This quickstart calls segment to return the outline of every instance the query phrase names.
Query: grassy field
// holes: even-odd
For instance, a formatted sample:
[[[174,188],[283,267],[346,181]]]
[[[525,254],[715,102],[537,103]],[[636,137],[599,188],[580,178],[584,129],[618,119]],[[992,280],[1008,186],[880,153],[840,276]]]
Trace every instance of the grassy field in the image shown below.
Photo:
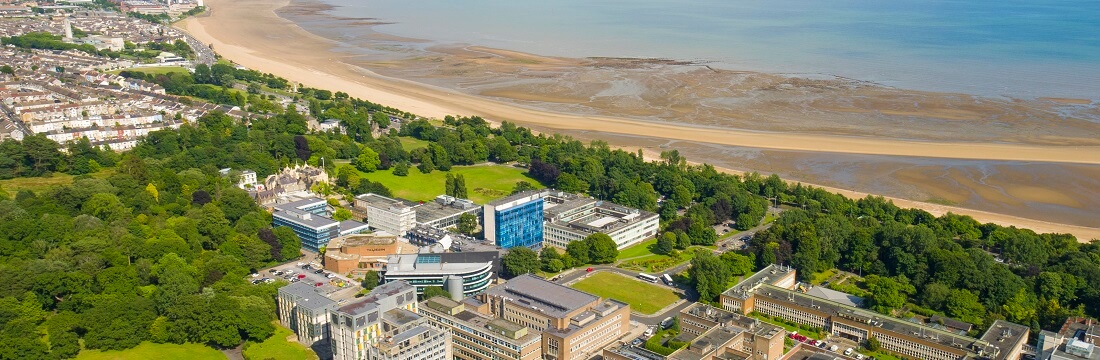
[[[605,298],[610,298],[630,304],[632,310],[644,314],[652,314],[679,300],[679,296],[670,289],[658,286],[611,272],[598,272],[572,285],[573,288]]]
[[[427,147],[430,143],[428,141],[422,140],[407,136],[401,136],[398,138],[402,146],[405,151],[410,151],[414,149]]]
[[[49,177],[16,178],[4,180],[0,180],[0,187],[13,196],[19,191],[24,190],[29,190],[37,193],[55,186],[72,185],[74,176],[60,173],[56,173]],[[113,174],[114,168],[107,168],[95,173],[90,174],[92,177],[101,179],[106,178]]]
[[[134,348],[120,351],[82,350],[75,360],[132,360],[157,359],[170,360],[174,359],[187,360],[223,360],[228,358],[218,350],[199,344],[158,344],[145,342]]]
[[[122,69],[109,71],[109,73],[117,74],[124,70],[143,72],[144,73],[157,75],[158,74],[165,74],[173,72],[189,74],[189,70],[183,67],[175,66],[164,66],[160,67],[143,67],[126,69]]]
[[[248,343],[243,353],[245,359],[254,360],[264,360],[268,359],[285,360],[313,360],[318,359],[317,355],[303,345],[287,339],[294,334],[288,329],[276,323],[276,331],[272,336],[262,343]]]
[[[652,239],[636,244],[630,247],[620,250],[616,260],[655,254],[652,249],[655,245],[658,239]]]
[[[809,282],[814,285],[819,285],[826,281],[838,273],[838,269],[830,269],[828,270],[811,274],[808,278]]]
[[[526,181],[539,188],[543,187],[535,180],[526,175],[526,170],[514,167],[498,165],[481,165],[477,166],[453,166],[450,173],[464,175],[470,200],[481,204],[509,195],[518,181]],[[408,176],[394,176],[391,170],[378,171],[371,173],[363,173],[362,177],[369,180],[382,183],[392,191],[394,196],[414,201],[432,201],[436,196],[444,194],[444,187],[447,172],[434,171],[429,174],[423,174],[415,167],[411,167]]]

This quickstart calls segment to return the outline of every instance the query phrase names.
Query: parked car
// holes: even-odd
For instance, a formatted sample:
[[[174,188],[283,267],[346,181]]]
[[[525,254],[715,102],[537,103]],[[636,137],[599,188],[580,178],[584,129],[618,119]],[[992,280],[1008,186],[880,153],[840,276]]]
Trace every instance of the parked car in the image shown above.
[[[324,273],[324,270],[323,269],[319,269],[313,272],[316,274],[320,274]]]
[[[269,269],[268,272],[270,273],[274,273],[278,271],[275,269]]]
[[[862,360],[864,359],[864,355],[860,354],[856,354],[856,359],[858,360]]]
[[[654,327],[648,327],[646,331],[644,332],[643,336],[647,337],[647,338],[653,335],[654,331]]]
[[[638,346],[642,344],[642,339],[638,338],[636,338],[630,343],[634,346]]]
[[[853,349],[852,348],[848,348],[844,351],[844,355],[846,356],[850,356],[853,353]]]
[[[818,343],[818,347],[824,349],[826,348],[827,344],[826,342],[822,341]]]
[[[328,273],[327,275],[326,273],[326,277],[331,279],[332,278],[336,278],[336,274],[332,273]]]
[[[295,277],[298,279],[303,279],[307,276],[304,274],[299,274]]]
[[[307,265],[303,262],[297,262],[297,264],[296,265],[300,267]]]
[[[835,352],[838,350],[838,346],[836,345],[832,345],[829,349],[830,351]]]
[[[324,283],[320,282],[318,282],[314,284],[316,285],[314,286],[319,287],[324,285]]]
[[[257,278],[261,275],[258,273],[253,273],[249,275],[253,278]]]

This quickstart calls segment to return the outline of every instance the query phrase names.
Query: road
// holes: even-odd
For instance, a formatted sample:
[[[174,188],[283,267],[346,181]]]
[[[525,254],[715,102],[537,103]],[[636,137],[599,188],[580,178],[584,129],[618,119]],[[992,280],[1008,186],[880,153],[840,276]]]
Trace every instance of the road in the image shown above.
[[[179,30],[168,28],[172,31],[178,32],[195,53],[195,59],[193,60],[193,64],[205,64],[209,66],[216,63],[217,59],[213,50],[207,45],[196,39],[187,33]]]

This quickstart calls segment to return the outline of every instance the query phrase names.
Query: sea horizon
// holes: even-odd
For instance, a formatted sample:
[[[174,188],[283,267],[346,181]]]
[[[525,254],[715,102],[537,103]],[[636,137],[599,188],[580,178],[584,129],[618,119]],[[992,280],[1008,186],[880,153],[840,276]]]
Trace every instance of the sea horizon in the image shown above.
[[[381,24],[334,27],[330,24],[287,17],[309,31],[328,38],[353,39],[375,32],[426,41],[401,44],[411,48],[475,45],[540,55],[576,58],[605,57],[666,59],[699,63],[718,68],[812,78],[829,77],[853,79],[899,89],[1030,99],[1046,97],[1100,100],[1100,24],[1089,19],[1100,18],[1100,3],[1072,0],[1055,4],[1036,4],[1020,0],[932,1],[905,0],[888,4],[859,0],[824,3],[805,0],[766,2],[759,0],[707,0],[686,6],[684,0],[645,0],[640,2],[563,0],[558,2],[515,1],[506,3],[481,0],[458,2],[427,0],[408,2],[389,0],[309,0],[334,7],[321,13],[345,19],[371,19]]]

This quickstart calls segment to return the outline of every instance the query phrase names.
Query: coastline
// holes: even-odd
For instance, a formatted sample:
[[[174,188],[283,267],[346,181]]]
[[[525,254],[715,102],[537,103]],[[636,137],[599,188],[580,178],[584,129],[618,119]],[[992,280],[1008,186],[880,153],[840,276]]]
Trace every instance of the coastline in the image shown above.
[[[732,130],[723,128],[651,122],[604,116],[566,114],[535,109],[473,96],[439,87],[384,76],[346,63],[356,56],[331,51],[337,43],[308,32],[276,14],[276,10],[289,4],[289,0],[231,2],[224,0],[210,1],[210,13],[187,19],[177,26],[213,47],[223,56],[250,68],[275,74],[309,86],[347,92],[353,96],[427,116],[440,117],[450,114],[480,115],[494,122],[506,120],[526,126],[537,126],[542,128],[602,132],[768,149],[878,155],[929,157],[960,159],[1022,161],[1100,164],[1100,146],[1090,145],[1060,147],[1001,143],[969,143],[885,140],[836,135],[798,134]],[[1060,224],[1014,216],[889,197],[899,206],[920,208],[938,215],[946,211],[973,216],[980,221],[1025,227],[1042,232],[1063,232],[1075,234],[1083,241],[1100,237],[1100,228]],[[864,193],[835,188],[825,187],[829,191],[859,197]]]

